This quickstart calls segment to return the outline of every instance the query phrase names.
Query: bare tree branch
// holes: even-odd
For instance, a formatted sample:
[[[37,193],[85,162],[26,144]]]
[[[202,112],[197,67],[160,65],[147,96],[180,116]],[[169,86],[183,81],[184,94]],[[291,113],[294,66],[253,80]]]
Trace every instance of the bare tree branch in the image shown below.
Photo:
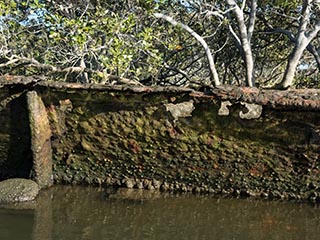
[[[296,70],[300,60],[304,51],[310,43],[317,35],[320,30],[320,20],[318,20],[313,30],[308,32],[307,29],[311,14],[311,5],[315,0],[304,0],[303,3],[302,14],[296,39],[295,46],[289,58],[284,75],[283,79],[278,87],[282,88],[286,88],[290,87],[293,83]]]
[[[232,35],[236,41],[237,46],[241,48],[241,43],[240,39],[235,32],[232,26],[229,24],[229,30]]]
[[[185,30],[189,33],[201,44],[205,51],[209,64],[211,74],[214,81],[214,83],[216,86],[221,84],[219,80],[219,77],[217,72],[212,54],[210,49],[208,45],[204,39],[192,29],[188,26],[182,23],[178,22],[171,17],[163,14],[161,13],[156,13],[153,15],[157,18],[159,18],[163,19],[167,21],[174,26],[178,26]]]
[[[227,4],[232,8],[234,8],[234,13],[235,11],[238,26],[240,35],[241,47],[243,51],[245,63],[246,72],[247,84],[249,87],[253,87],[255,85],[254,82],[254,64],[252,52],[250,42],[250,38],[248,36],[247,28],[245,24],[245,21],[243,11],[234,0],[226,0]],[[253,19],[251,21],[254,23]],[[253,31],[253,29],[250,30]]]
[[[310,21],[308,21],[310,17],[311,8],[311,4],[312,0],[303,0],[303,3],[302,14],[299,26],[299,32],[301,36],[305,35],[304,33],[306,32],[308,23]]]
[[[317,67],[320,72],[320,57],[319,53],[313,44],[310,42],[307,46],[307,48],[306,48],[313,56],[317,64]],[[291,42],[295,44],[296,44],[296,39],[294,35],[289,31],[284,29],[276,28],[268,30],[271,33],[278,33],[283,34],[288,37]]]
[[[307,35],[308,40],[310,41],[315,38],[320,30],[320,19],[315,26],[315,28],[309,33]]]
[[[0,64],[0,68],[11,66],[13,65],[13,67],[17,66],[18,65],[26,67],[33,67],[39,69],[45,70],[52,74],[59,73],[83,73],[85,74],[90,73],[94,73],[98,75],[104,79],[104,81],[115,81],[119,82],[123,84],[137,85],[144,86],[140,82],[122,77],[110,74],[108,74],[104,71],[92,70],[94,69],[87,68],[82,64],[81,63],[79,67],[70,67],[62,68],[54,66],[50,64],[45,64],[41,63],[34,59],[33,58],[21,57],[14,55],[12,56],[11,56],[9,60],[5,63]]]
[[[266,26],[266,27],[270,29],[263,33],[278,33],[283,34],[288,37],[291,42],[295,44],[296,44],[296,38],[293,33],[288,30],[280,28],[274,28],[268,21],[264,16],[263,14],[258,14],[257,16]],[[320,72],[320,54],[315,47],[311,42],[307,45],[307,50],[314,56],[317,66],[317,67]],[[319,20],[316,26],[319,25],[320,25],[320,20]]]
[[[251,0],[251,7],[249,20],[248,29],[248,41],[251,42],[251,39],[253,34],[256,17],[257,9],[257,0]]]

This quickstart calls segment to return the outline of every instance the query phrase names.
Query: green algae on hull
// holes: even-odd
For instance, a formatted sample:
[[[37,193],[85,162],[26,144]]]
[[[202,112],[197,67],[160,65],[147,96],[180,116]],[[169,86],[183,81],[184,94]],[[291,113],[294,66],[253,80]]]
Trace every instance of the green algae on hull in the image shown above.
[[[310,181],[318,186],[320,165],[313,161],[314,157],[311,145],[307,145],[305,132],[307,128],[316,124],[319,112],[308,112],[276,111],[266,108],[260,111],[261,116],[255,119],[241,119],[238,114],[245,110],[242,104],[229,105],[230,113],[227,117],[218,115],[220,102],[183,96],[176,96],[173,103],[192,103],[194,108],[188,115],[172,117],[166,106],[173,99],[164,93],[161,99],[153,99],[151,94],[144,96],[145,101],[141,103],[139,94],[126,94],[126,98],[114,101],[111,95],[103,93],[91,93],[89,102],[79,102],[78,97],[73,101],[73,95],[65,96],[68,101],[72,102],[73,110],[64,113],[66,132],[57,138],[59,142],[54,144],[54,168],[56,182],[79,183],[94,183],[126,187],[126,179],[134,179],[133,188],[139,188],[139,182],[156,180],[160,182],[160,189],[178,191],[209,192],[240,196],[258,196],[274,198],[287,198],[316,200],[314,192],[308,185]],[[306,171],[302,174],[297,172],[297,164],[304,160],[312,170],[311,172]],[[60,109],[59,104],[55,108]],[[306,160],[302,156],[310,159]]]
[[[295,90],[281,91],[229,86],[221,86],[208,90],[208,93],[201,93],[189,89],[94,85],[90,83],[86,85],[43,81],[33,83],[28,80],[26,85],[19,85],[18,89],[25,91],[35,90],[44,103],[48,115],[50,128],[52,135],[47,142],[51,142],[53,158],[53,173],[55,182],[76,183],[91,183],[121,187],[155,189],[170,191],[184,191],[203,192],[241,196],[254,196],[319,201],[320,183],[320,128],[319,124],[320,90]],[[16,133],[9,129],[0,133],[10,135],[9,144],[24,145],[16,151],[21,156],[29,146],[29,136],[22,141],[16,141],[24,135],[20,127]],[[13,86],[6,82],[2,85],[7,90]],[[12,120],[25,120],[14,114]],[[2,155],[1,164],[7,160],[5,155]],[[5,117],[1,117],[1,122],[5,122]],[[8,152],[17,155],[12,149]],[[1,112],[8,114],[11,110]]]

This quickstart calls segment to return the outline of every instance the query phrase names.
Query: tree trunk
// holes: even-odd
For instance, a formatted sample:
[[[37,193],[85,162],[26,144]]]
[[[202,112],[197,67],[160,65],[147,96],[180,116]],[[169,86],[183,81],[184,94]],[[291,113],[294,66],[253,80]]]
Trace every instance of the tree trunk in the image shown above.
[[[242,41],[242,46],[244,53],[245,57],[246,73],[247,84],[249,87],[253,87],[255,86],[254,81],[254,64],[253,57],[250,44],[245,40],[246,41]]]
[[[302,16],[300,20],[298,32],[297,39],[295,46],[289,58],[282,82],[279,85],[280,88],[287,88],[293,84],[296,69],[298,65],[303,52],[307,47],[311,41],[315,38],[320,30],[320,20],[318,20],[313,30],[311,31],[307,31],[307,27],[310,19],[311,13],[311,5],[316,2],[312,0],[304,0],[303,3]]]
[[[234,8],[234,11],[236,15],[237,23],[240,35],[240,37],[239,37],[243,54],[246,71],[246,81],[248,86],[250,87],[254,87],[254,62],[250,42],[254,26],[254,22],[255,14],[252,13],[250,19],[250,31],[248,35],[248,33],[243,13],[243,9],[240,8],[234,0],[227,0],[227,4],[232,8]],[[255,11],[256,11],[256,7],[250,10]],[[256,1],[253,2],[256,3]]]
[[[282,82],[280,84],[280,88],[284,88],[285,89],[292,85],[292,84],[294,80],[295,73],[300,60],[304,50],[305,50],[308,44],[308,42],[307,38],[302,38],[304,39],[300,42],[297,42],[294,49],[289,58],[284,75]]]

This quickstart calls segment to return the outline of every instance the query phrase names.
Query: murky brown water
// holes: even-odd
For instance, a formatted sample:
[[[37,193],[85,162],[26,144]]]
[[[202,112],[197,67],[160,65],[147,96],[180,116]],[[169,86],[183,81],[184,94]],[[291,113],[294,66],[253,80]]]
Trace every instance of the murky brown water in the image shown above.
[[[311,205],[272,201],[261,201],[246,199],[218,199],[214,197],[187,195],[178,196],[147,191],[142,192],[136,191],[127,192],[122,190],[108,197],[105,190],[96,188],[84,187],[56,186],[41,193],[34,209],[17,210],[0,208],[0,240],[89,240],[120,239],[234,239],[256,240],[263,239],[320,239],[320,209]]]

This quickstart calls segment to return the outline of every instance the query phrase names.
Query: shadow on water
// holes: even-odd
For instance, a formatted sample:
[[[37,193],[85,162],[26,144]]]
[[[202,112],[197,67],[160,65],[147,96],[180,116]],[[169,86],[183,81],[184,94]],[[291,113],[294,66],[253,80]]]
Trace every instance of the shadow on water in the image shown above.
[[[254,239],[319,239],[320,231],[320,208],[311,205],[274,201],[265,201],[249,199],[221,199],[209,196],[198,196],[186,194],[178,195],[148,191],[130,190],[111,191],[97,188],[72,186],[55,186],[41,192],[36,201],[34,210],[0,209],[0,232],[2,240],[12,240],[23,239],[38,240],[42,239],[53,240],[66,240],[81,239],[85,240],[122,239]]]

